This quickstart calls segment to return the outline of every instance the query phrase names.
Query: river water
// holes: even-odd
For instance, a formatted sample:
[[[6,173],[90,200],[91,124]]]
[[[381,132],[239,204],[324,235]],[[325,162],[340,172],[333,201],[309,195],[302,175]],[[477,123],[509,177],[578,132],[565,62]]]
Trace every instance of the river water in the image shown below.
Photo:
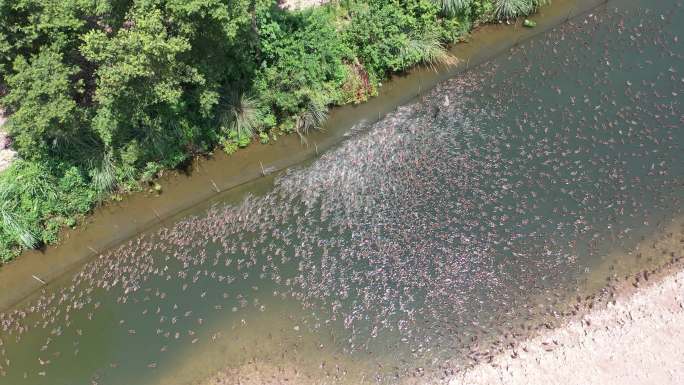
[[[522,44],[506,54],[444,82],[376,123],[355,125],[344,142],[307,164],[246,185],[160,228],[141,235],[85,264],[1,315],[0,384],[107,384],[286,383],[434,383],[467,364],[484,360],[506,341],[533,333],[539,325],[551,325],[575,295],[601,287],[607,274],[627,273],[645,264],[632,249],[643,239],[663,231],[665,225],[681,217],[684,194],[684,161],[682,119],[684,13],[681,2],[617,1]],[[662,262],[672,256],[663,250]]]

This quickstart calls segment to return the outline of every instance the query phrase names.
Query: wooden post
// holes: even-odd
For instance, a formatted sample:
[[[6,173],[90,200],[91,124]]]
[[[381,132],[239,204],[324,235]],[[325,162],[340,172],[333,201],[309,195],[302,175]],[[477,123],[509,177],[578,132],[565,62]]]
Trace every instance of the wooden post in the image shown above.
[[[214,181],[215,180],[211,179],[210,180],[213,186],[215,191],[218,193],[220,192],[220,190],[217,185]]]
[[[47,283],[35,275],[32,275],[33,278],[38,281],[42,284],[44,285]]]

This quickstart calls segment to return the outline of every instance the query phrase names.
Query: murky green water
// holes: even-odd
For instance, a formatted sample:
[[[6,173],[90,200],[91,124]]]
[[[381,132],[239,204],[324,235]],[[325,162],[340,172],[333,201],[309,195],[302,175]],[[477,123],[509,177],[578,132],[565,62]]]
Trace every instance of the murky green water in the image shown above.
[[[224,368],[227,383],[296,383],[409,383],[417,378],[443,378],[463,364],[474,361],[472,350],[496,349],[498,336],[514,333],[523,335],[561,306],[567,297],[596,283],[593,270],[620,261],[608,259],[632,248],[644,237],[661,231],[661,225],[681,216],[684,193],[684,160],[681,104],[684,82],[681,35],[684,19],[681,2],[611,1],[605,8],[521,45],[503,56],[444,83],[413,104],[401,108],[376,124],[356,127],[345,142],[313,162],[272,179],[260,180],[160,229],[136,238],[53,284],[1,318],[0,384],[191,384]],[[246,190],[254,194],[246,200],[234,200]]]

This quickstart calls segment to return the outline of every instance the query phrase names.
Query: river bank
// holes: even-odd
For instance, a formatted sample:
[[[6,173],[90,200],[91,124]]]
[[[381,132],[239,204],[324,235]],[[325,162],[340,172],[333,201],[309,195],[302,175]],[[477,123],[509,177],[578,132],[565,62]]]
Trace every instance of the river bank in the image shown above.
[[[246,146],[274,142],[284,135],[297,134],[301,136],[321,128],[331,107],[366,102],[394,74],[400,74],[419,65],[451,65],[455,60],[448,52],[448,46],[459,42],[478,25],[533,14],[546,0],[520,0],[526,6],[510,12],[500,12],[493,6],[503,0],[485,0],[478,6],[467,7],[456,13],[443,9],[443,4],[429,1],[389,2],[378,0],[338,2],[300,12],[283,10],[277,0],[253,4],[213,3],[197,15],[197,10],[145,3],[146,11],[129,5],[111,10],[111,20],[94,25],[86,20],[100,17],[101,9],[89,5],[73,13],[65,12],[76,27],[66,37],[51,41],[62,32],[50,30],[60,22],[37,27],[45,35],[10,49],[0,60],[0,75],[3,79],[2,104],[10,114],[12,147],[21,158],[0,176],[4,226],[0,227],[0,263],[8,262],[26,250],[59,243],[61,228],[78,226],[100,204],[146,188],[160,189],[155,180],[170,170],[184,168],[195,158],[219,149],[231,154]],[[155,50],[122,51],[120,40],[128,38],[130,24],[143,25],[153,21],[158,29],[129,36],[134,41],[164,42],[162,32],[178,38],[179,44],[163,55]],[[39,6],[25,14],[19,5],[1,8],[0,17],[13,27],[0,30],[0,40],[14,41],[18,33],[48,12]],[[61,85],[34,100],[31,90],[44,90],[43,80],[58,71]],[[43,44],[59,46],[57,56],[39,56]],[[81,81],[68,74],[71,67],[85,77],[86,91],[80,91]],[[133,76],[122,63],[133,58],[140,63]],[[103,45],[85,37],[96,29],[107,44]],[[29,69],[39,66],[52,69],[34,77]],[[25,56],[27,66],[13,65],[13,60]],[[40,109],[53,105],[69,106],[48,112]],[[131,21],[123,22],[130,14],[129,6],[137,10]],[[224,32],[220,34],[199,33],[204,28]],[[103,80],[120,78],[120,85]],[[165,61],[162,67],[151,65],[159,60]],[[63,8],[73,11],[68,0]],[[221,14],[232,17],[208,17]]]
[[[84,225],[74,230],[65,230],[62,245],[47,247],[43,250],[26,252],[18,260],[0,268],[0,309],[7,309],[43,285],[38,279],[48,283],[65,273],[74,269],[103,251],[140,232],[171,221],[190,209],[212,198],[219,199],[221,195],[243,196],[245,191],[231,192],[231,189],[262,177],[264,173],[272,173],[288,168],[312,158],[343,140],[352,128],[362,129],[366,124],[380,119],[398,106],[408,103],[440,82],[496,56],[522,41],[551,29],[572,17],[583,14],[605,2],[596,0],[569,1],[563,0],[542,8],[535,18],[538,27],[531,29],[522,28],[519,22],[512,25],[499,24],[483,26],[472,33],[467,43],[453,47],[452,54],[460,59],[460,64],[435,71],[431,68],[418,68],[403,76],[396,76],[381,88],[379,96],[362,105],[336,108],[331,113],[323,131],[311,133],[305,146],[295,135],[283,137],[275,144],[251,146],[229,157],[218,151],[210,159],[198,159],[184,172],[171,173],[157,181],[164,187],[162,195],[144,192],[130,195],[120,202],[111,202],[97,209]]]
[[[579,320],[523,343],[496,358],[490,363],[484,363],[448,381],[449,385],[536,384],[604,384],[609,385],[630,384],[680,384],[684,374],[684,279],[684,272],[680,270],[664,277],[661,281],[641,289],[630,296],[625,295],[605,309],[593,312]],[[220,371],[202,385],[257,385],[289,383],[294,384],[322,384],[326,382],[306,377],[295,368],[275,367],[255,362],[240,368]],[[408,380],[405,384],[425,384],[419,380]]]

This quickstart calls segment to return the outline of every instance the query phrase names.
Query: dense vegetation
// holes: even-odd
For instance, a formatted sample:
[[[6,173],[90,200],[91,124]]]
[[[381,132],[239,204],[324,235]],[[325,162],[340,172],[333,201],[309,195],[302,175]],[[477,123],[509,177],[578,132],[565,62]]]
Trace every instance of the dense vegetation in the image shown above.
[[[450,63],[445,46],[462,38],[475,24],[496,19],[506,19],[533,12],[544,0],[347,0],[304,11],[286,12],[273,0],[0,0],[0,104],[9,114],[7,127],[20,160],[0,176],[0,261],[7,261],[24,249],[55,242],[62,226],[73,226],[100,201],[143,186],[165,169],[174,168],[218,146],[231,153],[255,140],[266,143],[282,134],[294,132],[304,135],[322,124],[329,106],[362,102],[377,92],[378,84],[391,73],[401,71],[419,63]]]

